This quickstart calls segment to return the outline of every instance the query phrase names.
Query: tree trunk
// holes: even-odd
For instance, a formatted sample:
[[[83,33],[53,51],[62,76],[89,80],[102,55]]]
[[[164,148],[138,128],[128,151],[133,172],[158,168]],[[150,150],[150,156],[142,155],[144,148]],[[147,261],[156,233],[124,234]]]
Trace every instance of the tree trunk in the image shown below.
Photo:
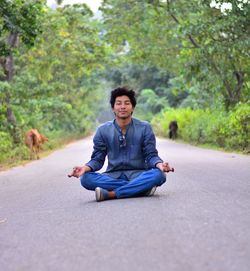
[[[236,82],[234,88],[233,86],[229,84],[229,83],[225,78],[223,81],[225,88],[227,91],[227,95],[225,101],[227,109],[228,108],[234,106],[240,101],[241,97],[241,90],[244,82],[244,78],[243,73],[238,71],[234,71],[233,74],[235,77]],[[233,77],[232,81],[234,79]]]
[[[11,130],[12,135],[15,143],[20,143],[20,139],[17,127],[17,123],[15,115],[12,109],[11,102],[11,94],[7,93],[5,98],[6,108],[6,118]],[[4,73],[4,80],[9,82],[9,83],[13,80],[14,70],[14,60],[11,52],[8,56],[2,57],[0,63],[3,69]],[[8,45],[11,49],[16,47],[18,42],[18,34],[16,33],[11,33],[8,38]]]
[[[236,102],[239,102],[241,97],[241,91],[244,81],[244,76],[242,72],[240,71],[235,71],[234,74],[236,78],[237,82],[237,83],[234,90],[236,100],[238,101]]]

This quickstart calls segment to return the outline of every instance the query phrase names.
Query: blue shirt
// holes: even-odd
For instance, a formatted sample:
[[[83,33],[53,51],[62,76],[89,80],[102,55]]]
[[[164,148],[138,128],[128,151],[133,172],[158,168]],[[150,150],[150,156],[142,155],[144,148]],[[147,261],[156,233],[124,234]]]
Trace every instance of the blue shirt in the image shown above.
[[[162,159],[158,156],[158,152],[156,148],[156,141],[155,136],[149,123],[147,122],[132,118],[131,122],[126,128],[126,134],[123,136],[120,128],[117,124],[115,120],[107,122],[99,126],[93,139],[94,145],[94,149],[90,160],[86,165],[90,167],[94,171],[101,169],[105,161],[106,155],[108,158],[108,165],[105,174],[106,174],[114,178],[119,178],[122,174],[125,175],[128,180],[135,178],[144,171],[155,167],[156,163],[162,162]]]

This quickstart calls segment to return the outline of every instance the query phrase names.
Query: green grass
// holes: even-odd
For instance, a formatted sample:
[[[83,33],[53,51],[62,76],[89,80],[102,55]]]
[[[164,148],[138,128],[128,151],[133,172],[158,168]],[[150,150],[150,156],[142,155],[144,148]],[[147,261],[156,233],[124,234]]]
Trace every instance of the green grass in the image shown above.
[[[0,171],[4,171],[17,166],[23,166],[32,161],[37,159],[30,160],[30,152],[28,148],[23,144],[18,145],[15,149],[10,149],[7,154],[3,155],[5,156],[0,156]],[[44,144],[40,153],[39,152],[40,159],[49,155],[56,150],[64,148],[67,144],[74,142],[81,139],[91,134],[89,133],[85,133],[84,135],[78,134],[68,134],[62,133],[58,132],[60,133],[54,133],[50,135],[48,135],[49,141]]]

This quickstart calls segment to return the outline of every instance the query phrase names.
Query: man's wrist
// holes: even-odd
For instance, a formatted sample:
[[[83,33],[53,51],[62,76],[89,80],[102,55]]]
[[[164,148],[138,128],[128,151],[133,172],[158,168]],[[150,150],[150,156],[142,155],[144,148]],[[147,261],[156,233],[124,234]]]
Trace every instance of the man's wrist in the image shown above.
[[[84,168],[85,172],[92,172],[93,170],[89,165],[85,165],[81,168]]]
[[[161,162],[157,162],[155,165],[156,168],[160,168],[160,165],[163,163]]]

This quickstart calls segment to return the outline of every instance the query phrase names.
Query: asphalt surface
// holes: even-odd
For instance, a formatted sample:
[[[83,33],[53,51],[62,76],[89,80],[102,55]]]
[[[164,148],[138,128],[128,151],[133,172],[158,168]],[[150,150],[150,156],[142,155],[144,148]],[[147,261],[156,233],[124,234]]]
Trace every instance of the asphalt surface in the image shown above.
[[[5,271],[74,270],[132,270],[205,271],[250,271],[250,157],[236,154],[202,149],[161,139],[157,140],[158,149],[161,157],[175,167],[176,173],[168,173],[168,182],[158,189],[153,197],[148,197],[114,200],[96,203],[94,193],[83,189],[76,178],[66,178],[72,167],[88,161],[92,150],[91,137],[69,145],[64,149],[55,152],[46,158],[0,173],[0,269]]]

